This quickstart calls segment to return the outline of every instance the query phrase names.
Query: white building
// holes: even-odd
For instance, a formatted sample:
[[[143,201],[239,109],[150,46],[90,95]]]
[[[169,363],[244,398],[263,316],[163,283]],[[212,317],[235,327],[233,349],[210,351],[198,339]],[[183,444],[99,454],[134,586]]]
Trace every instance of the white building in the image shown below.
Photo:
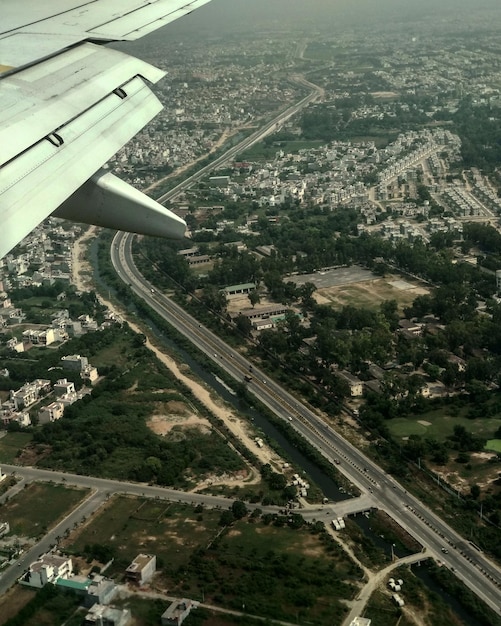
[[[20,582],[32,587],[38,588],[42,588],[45,584],[54,582],[59,578],[69,579],[73,571],[71,558],[50,554],[44,554],[36,561],[30,565],[28,571]]]
[[[42,424],[50,423],[56,421],[62,417],[64,413],[64,403],[55,401],[48,405],[40,409],[38,416],[39,423]]]

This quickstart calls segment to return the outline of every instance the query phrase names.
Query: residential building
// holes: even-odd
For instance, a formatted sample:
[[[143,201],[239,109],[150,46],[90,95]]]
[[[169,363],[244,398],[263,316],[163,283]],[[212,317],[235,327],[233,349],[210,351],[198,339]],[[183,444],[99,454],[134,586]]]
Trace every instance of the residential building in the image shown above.
[[[28,411],[17,411],[12,408],[3,408],[3,404],[0,410],[0,419],[5,427],[9,426],[9,423],[13,421],[17,422],[21,426],[26,427],[31,425],[31,421]]]
[[[32,563],[26,573],[20,581],[26,585],[37,588],[42,588],[45,584],[55,582],[58,578],[62,578],[66,579],[70,577],[73,571],[72,562],[71,558],[52,554],[49,553],[41,556],[38,560]]]
[[[42,379],[37,379],[31,383],[27,383],[20,388],[19,390],[10,392],[10,399],[15,409],[20,410],[28,407],[37,402],[40,397],[47,394],[50,390],[51,386],[50,380]]]
[[[75,386],[73,382],[69,381],[65,378],[57,380],[54,386],[54,392],[57,398],[66,395],[75,393]]]
[[[359,397],[363,395],[363,384],[361,380],[357,377],[346,371],[340,371],[336,372],[337,377],[338,376],[348,384],[350,389],[350,393],[351,397]]]
[[[183,599],[179,600],[175,600],[166,610],[161,617],[161,622],[162,626],[180,626],[189,614],[192,608],[195,608],[199,605],[188,599]]]
[[[44,424],[49,423],[56,421],[62,417],[64,413],[65,405],[61,402],[56,401],[40,409],[38,413],[38,419],[40,424]]]
[[[95,573],[92,579],[92,581],[87,590],[87,594],[84,599],[84,604],[86,607],[90,607],[96,604],[105,605],[110,604],[117,592],[117,587],[113,581]]]
[[[63,369],[80,372],[88,365],[88,361],[87,357],[82,356],[78,355],[68,355],[62,357],[61,361]]]
[[[99,604],[94,604],[90,609],[85,617],[84,626],[126,626],[132,621],[132,616],[129,609],[119,609]]]
[[[81,378],[85,381],[87,381],[92,384],[99,378],[99,374],[97,368],[89,364],[83,368],[80,374]]]
[[[131,582],[141,585],[151,580],[156,570],[156,556],[144,554],[139,554],[127,568],[125,572],[126,579]]]

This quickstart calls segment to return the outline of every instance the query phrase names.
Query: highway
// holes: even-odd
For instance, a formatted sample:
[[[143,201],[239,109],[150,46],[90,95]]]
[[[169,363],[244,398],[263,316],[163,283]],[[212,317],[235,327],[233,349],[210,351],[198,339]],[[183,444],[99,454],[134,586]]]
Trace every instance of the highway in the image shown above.
[[[285,419],[332,463],[339,461],[338,469],[365,493],[373,496],[375,505],[384,510],[417,539],[439,561],[449,568],[497,613],[501,615],[501,571],[499,567],[471,545],[448,525],[372,461],[329,426],[309,407],[290,394],[215,335],[201,325],[167,297],[160,293],[142,276],[133,262],[131,248],[134,235],[119,232],[114,239],[111,251],[112,262],[120,278],[155,311],[186,337],[237,381],[242,382],[245,375],[252,375],[252,380],[248,385],[248,390],[279,417]]]

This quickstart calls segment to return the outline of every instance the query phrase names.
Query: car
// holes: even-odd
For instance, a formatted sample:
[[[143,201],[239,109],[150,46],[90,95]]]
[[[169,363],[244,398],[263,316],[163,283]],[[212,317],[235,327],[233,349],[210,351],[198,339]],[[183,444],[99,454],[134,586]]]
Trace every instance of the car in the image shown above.
[[[449,553],[447,552],[449,552],[447,548],[443,547],[441,549],[442,553],[447,554]]]

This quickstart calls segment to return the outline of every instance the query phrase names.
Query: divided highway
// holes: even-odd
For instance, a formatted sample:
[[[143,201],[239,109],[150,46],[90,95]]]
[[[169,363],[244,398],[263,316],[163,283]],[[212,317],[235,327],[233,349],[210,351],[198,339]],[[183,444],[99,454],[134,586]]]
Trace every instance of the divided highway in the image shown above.
[[[252,375],[252,380],[248,385],[249,391],[279,417],[285,419],[332,463],[341,461],[338,467],[350,481],[371,497],[374,505],[384,510],[428,549],[434,557],[450,569],[497,613],[501,615],[501,569],[475,548],[416,498],[410,494],[395,480],[323,421],[314,411],[290,394],[215,335],[201,325],[182,309],[148,283],[134,264],[131,249],[134,235],[118,232],[114,239],[111,251],[112,262],[120,278],[129,285],[135,293],[146,301],[151,308],[191,341],[237,381],[242,383],[245,375]]]

